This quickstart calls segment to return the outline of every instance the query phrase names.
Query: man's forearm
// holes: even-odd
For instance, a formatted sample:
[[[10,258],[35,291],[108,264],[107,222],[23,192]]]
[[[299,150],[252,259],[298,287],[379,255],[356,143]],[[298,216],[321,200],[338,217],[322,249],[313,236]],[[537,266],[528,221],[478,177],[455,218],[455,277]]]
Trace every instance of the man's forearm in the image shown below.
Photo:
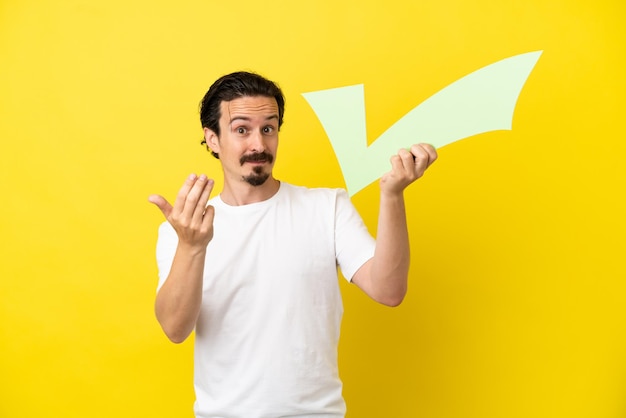
[[[403,191],[408,186],[423,175],[424,171],[437,159],[436,150],[429,144],[414,144],[409,150],[402,149],[390,159],[392,170],[382,176],[380,181],[381,195],[377,238],[377,242],[374,256],[355,273],[352,280],[371,297],[381,303],[392,306],[400,304],[406,294],[410,259],[410,252]]]
[[[157,295],[155,303],[155,312],[158,320],[169,339],[176,343],[183,342],[190,334],[194,328],[199,314],[202,301],[202,294],[203,274],[206,249],[199,250],[178,246],[169,275]]]
[[[403,192],[391,194],[381,194],[381,198],[377,234],[377,240],[375,252],[371,267],[371,278],[376,300],[387,305],[395,306],[401,303],[407,291],[407,280],[410,261],[410,253]]]

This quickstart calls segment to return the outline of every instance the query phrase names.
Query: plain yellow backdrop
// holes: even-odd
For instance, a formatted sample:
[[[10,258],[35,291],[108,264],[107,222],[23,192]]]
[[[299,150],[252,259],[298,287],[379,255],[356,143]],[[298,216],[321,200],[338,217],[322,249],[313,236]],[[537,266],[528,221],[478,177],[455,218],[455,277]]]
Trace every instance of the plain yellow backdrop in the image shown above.
[[[214,78],[238,69],[254,70],[280,82],[288,101],[276,172],[281,179],[302,185],[340,187],[344,184],[328,138],[301,93],[364,83],[370,142],[414,106],[461,76],[498,60],[528,51],[545,51],[521,92],[511,130],[487,133],[441,148],[439,160],[425,177],[406,191],[413,259],[408,298],[397,310],[379,307],[350,285],[342,284],[346,310],[339,356],[350,418],[584,418],[623,418],[626,414],[626,309],[625,222],[626,140],[623,121],[626,65],[625,7],[623,1],[545,0],[511,1],[479,0],[295,1],[176,1],[3,0],[0,4],[0,232],[2,252],[0,267],[0,417],[192,417],[192,342],[173,346],[161,332],[152,312],[156,278],[154,246],[161,214],[146,201],[151,192],[173,197],[187,174],[204,172],[221,181],[219,164],[199,145],[201,135],[197,104]],[[378,197],[375,183],[352,198],[370,228],[375,231]]]

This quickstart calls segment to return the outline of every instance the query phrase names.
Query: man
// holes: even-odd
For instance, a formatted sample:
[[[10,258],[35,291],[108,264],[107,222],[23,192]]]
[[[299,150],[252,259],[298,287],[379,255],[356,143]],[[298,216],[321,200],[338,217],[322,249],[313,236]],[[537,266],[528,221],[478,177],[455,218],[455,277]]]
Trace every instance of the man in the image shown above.
[[[337,265],[344,276],[378,302],[391,306],[400,304],[406,293],[410,254],[403,196],[403,190],[420,176],[438,158],[433,146],[417,144],[391,157],[391,170],[380,179],[380,211],[376,241],[370,236],[344,190],[336,189],[309,189],[288,184],[275,179],[272,171],[277,153],[279,131],[283,121],[284,103],[282,92],[274,83],[255,74],[239,72],[224,76],[213,84],[203,99],[200,113],[206,146],[221,162],[225,184],[219,196],[209,199],[214,184],[206,175],[190,175],[180,190],[172,207],[162,196],[152,195],[149,200],[160,208],[167,220],[159,229],[157,252],[160,279],[155,305],[156,316],[167,336],[174,342],[183,342],[195,328],[195,412],[197,417],[275,418],[280,417],[344,417],[345,409],[337,367],[337,346],[343,309],[337,279]]]

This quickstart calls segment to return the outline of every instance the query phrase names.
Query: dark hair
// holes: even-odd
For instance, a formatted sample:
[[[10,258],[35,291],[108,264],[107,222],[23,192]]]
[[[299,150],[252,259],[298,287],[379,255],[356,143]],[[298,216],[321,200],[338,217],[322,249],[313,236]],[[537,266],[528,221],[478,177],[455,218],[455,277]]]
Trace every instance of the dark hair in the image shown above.
[[[200,104],[200,119],[203,128],[207,128],[213,131],[219,138],[220,132],[219,121],[221,117],[220,106],[223,101],[228,102],[237,98],[258,96],[273,97],[277,103],[279,112],[278,129],[282,126],[283,120],[285,100],[282,92],[278,85],[271,81],[257,74],[243,71],[229,74],[223,76],[214,82],[203,98]],[[219,158],[218,154],[211,151],[214,157]],[[202,140],[202,144],[206,144],[206,140]]]

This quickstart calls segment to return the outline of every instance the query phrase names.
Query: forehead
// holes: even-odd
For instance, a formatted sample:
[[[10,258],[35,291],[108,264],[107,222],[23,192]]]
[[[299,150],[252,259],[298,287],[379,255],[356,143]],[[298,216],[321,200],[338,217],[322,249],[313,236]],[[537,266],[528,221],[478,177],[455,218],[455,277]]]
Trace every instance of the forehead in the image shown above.
[[[227,123],[231,122],[235,119],[243,118],[246,119],[259,118],[266,119],[274,117],[278,118],[278,106],[276,101],[273,97],[257,96],[244,96],[228,101],[224,101],[220,103],[221,111],[221,119]]]

